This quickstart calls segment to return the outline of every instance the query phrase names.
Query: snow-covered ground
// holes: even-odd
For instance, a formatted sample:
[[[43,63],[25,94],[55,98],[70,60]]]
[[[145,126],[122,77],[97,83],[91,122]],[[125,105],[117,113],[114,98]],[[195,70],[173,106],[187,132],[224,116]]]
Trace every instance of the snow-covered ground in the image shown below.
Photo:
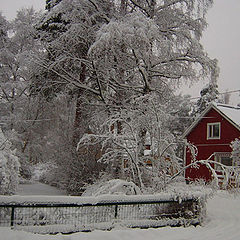
[[[95,231],[88,233],[77,233],[69,235],[64,235],[60,234],[56,235],[41,235],[11,230],[8,228],[0,228],[0,240],[96,240],[126,240],[130,239],[145,240],[149,239],[154,240],[164,239],[165,240],[203,240],[207,239],[212,240],[236,240],[240,239],[240,230],[239,226],[240,218],[240,195],[235,195],[227,193],[228,192],[219,191],[212,199],[208,200],[207,209],[207,218],[204,226],[190,227],[185,228],[181,227],[174,228],[168,227],[156,229],[148,229],[144,230],[140,229],[115,229],[111,231]]]
[[[60,190],[54,187],[38,182],[33,182],[35,183],[24,184],[20,184],[18,188],[18,190],[16,194],[19,195],[23,196],[28,195],[39,195],[56,196],[62,196],[66,195],[66,192],[62,190]]]

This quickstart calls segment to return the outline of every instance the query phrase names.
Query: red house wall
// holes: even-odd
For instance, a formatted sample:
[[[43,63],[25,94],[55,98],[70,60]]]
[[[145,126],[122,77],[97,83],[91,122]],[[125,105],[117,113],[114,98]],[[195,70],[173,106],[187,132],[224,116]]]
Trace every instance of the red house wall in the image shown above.
[[[231,141],[232,141],[236,138],[240,137],[240,131],[236,128],[227,120],[220,114],[216,110],[212,108],[199,122],[192,130],[187,137],[187,141],[193,144],[197,147],[198,151],[197,160],[206,160],[209,156],[215,152],[231,152],[232,150],[230,146]],[[208,168],[204,165],[200,165],[199,168],[188,168],[185,172],[185,178],[192,180],[200,179],[211,180],[211,174]],[[207,139],[207,123],[215,123],[219,121],[221,125],[220,128],[220,139]],[[192,158],[189,149],[186,149],[186,165],[191,164]]]

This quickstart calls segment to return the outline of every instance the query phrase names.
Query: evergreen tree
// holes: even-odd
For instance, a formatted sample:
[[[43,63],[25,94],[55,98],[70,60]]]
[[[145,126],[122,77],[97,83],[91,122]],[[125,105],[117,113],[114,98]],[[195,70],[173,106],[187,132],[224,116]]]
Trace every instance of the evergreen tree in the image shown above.
[[[218,88],[216,84],[209,84],[203,88],[200,93],[200,97],[197,102],[196,105],[196,107],[193,112],[193,116],[197,117],[200,114],[206,109],[209,104],[213,102],[217,102],[219,97],[219,93],[217,88]]]

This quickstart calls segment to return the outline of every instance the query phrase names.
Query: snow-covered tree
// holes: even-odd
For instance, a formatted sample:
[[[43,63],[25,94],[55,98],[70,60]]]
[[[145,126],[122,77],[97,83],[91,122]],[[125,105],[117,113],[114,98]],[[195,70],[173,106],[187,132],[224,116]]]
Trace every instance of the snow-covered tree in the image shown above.
[[[96,32],[107,20],[111,12],[110,6],[112,5],[112,1],[101,0],[97,2],[83,0],[85,1],[47,1],[47,7],[48,11],[39,23],[38,28],[39,36],[45,49],[42,55],[35,57],[35,65],[37,70],[34,78],[32,91],[43,94],[46,98],[50,99],[54,97],[57,92],[67,92],[76,100],[75,123],[73,141],[75,146],[81,135],[87,130],[88,126],[84,127],[82,120],[85,115],[82,106],[82,100],[87,98],[89,93],[95,95],[99,93],[95,88],[95,86],[91,87],[88,80],[90,72],[88,66],[92,64],[88,59],[87,54],[89,47],[94,41]]]
[[[219,93],[218,88],[217,81],[219,74],[219,69],[216,67],[215,71],[211,73],[211,77],[208,84],[200,91],[200,97],[197,102],[192,114],[195,118],[196,117],[204,111],[211,102],[218,102],[219,100]],[[213,60],[215,61],[216,64],[217,62],[217,60]]]
[[[19,169],[19,162],[18,158],[15,153],[15,151],[11,150],[11,144],[9,140],[5,137],[0,127],[0,194],[11,194],[15,193],[16,190],[18,185]]]
[[[231,157],[233,161],[233,165],[239,167],[240,167],[240,139],[236,139],[231,143],[232,153]]]
[[[59,3],[60,2],[62,1],[60,0],[46,0],[46,5],[45,7],[48,11],[49,10]]]
[[[99,161],[107,164],[109,170],[114,178],[118,177],[135,182],[141,187],[154,185],[160,189],[164,187],[169,176],[177,171],[181,167],[181,162],[176,153],[176,149],[180,141],[176,139],[174,135],[170,131],[168,127],[172,117],[168,111],[169,105],[162,105],[159,96],[153,94],[136,98],[124,108],[120,107],[109,115],[107,113],[99,119],[98,131],[92,131],[95,133],[85,134],[79,142],[79,147],[82,145],[89,145],[102,144],[102,154]],[[145,146],[150,146],[149,151]]]
[[[35,39],[34,30],[33,25],[39,15],[32,9],[23,9],[17,12],[17,17],[10,23],[12,24],[8,23],[8,27],[7,31],[5,35],[5,42],[1,45],[0,64],[1,64],[0,73],[1,78],[0,79],[1,87],[0,91],[1,97],[1,108],[2,112],[1,116],[2,120],[7,120],[5,128],[9,129],[13,129],[17,126],[16,121],[20,119],[23,112],[23,107],[28,100],[28,95],[29,91],[31,74],[29,70],[29,64],[31,61],[27,54],[31,51],[35,50],[37,47]]]
[[[112,103],[114,98],[120,103],[124,91],[133,94],[144,94],[150,91],[158,91],[162,93],[169,89],[176,88],[180,81],[198,79],[208,74],[213,75],[216,69],[216,62],[209,59],[203,50],[199,40],[206,25],[205,14],[212,1],[199,0],[173,1],[120,1],[105,1],[62,1],[51,8],[42,23],[40,29],[42,38],[45,42],[49,57],[47,62],[43,60],[37,63],[48,71],[49,79],[46,84],[55,91],[61,86],[79,89],[98,96],[103,101]],[[125,5],[125,12],[121,11]],[[116,97],[121,97],[118,101]]]
[[[1,102],[0,106],[1,114],[0,118],[3,123],[2,127],[4,130],[7,137],[9,138],[16,149],[21,162],[21,170],[28,168],[31,155],[28,147],[29,147],[32,137],[32,127],[33,121],[37,119],[39,110],[36,104],[33,104],[30,94],[31,77],[32,77],[30,66],[31,60],[30,53],[37,52],[40,48],[38,41],[36,38],[34,25],[40,14],[36,12],[31,8],[28,9],[23,9],[18,11],[15,19],[11,23],[5,22],[7,27],[3,44],[1,45],[0,62],[1,67],[0,70],[0,90]]]
[[[0,15],[0,40],[1,46],[0,48],[4,48],[3,47],[8,37],[7,34],[9,26],[9,24],[6,19],[2,14],[1,12]]]
[[[202,89],[200,93],[200,97],[197,102],[193,112],[193,114],[195,117],[202,113],[207,107],[210,103],[219,101],[218,100],[218,96],[219,94],[217,85],[213,84],[208,84]]]
[[[129,5],[129,13],[128,10],[123,18],[111,19],[109,23],[104,25],[98,32],[96,40],[90,48],[89,53],[94,65],[94,68],[96,72],[95,81],[98,80],[102,98],[108,100],[111,96],[112,92],[116,92],[120,95],[124,92],[140,93],[145,94],[151,91],[158,91],[162,94],[170,89],[177,87],[180,81],[197,79],[201,76],[206,74],[210,71],[212,76],[215,75],[215,61],[210,60],[203,51],[203,49],[199,41],[201,34],[205,26],[204,18],[200,14],[195,20],[194,16],[195,12],[194,6],[200,4],[201,1],[149,1],[153,4],[148,5],[146,1],[132,1]],[[118,102],[122,102],[123,96]],[[105,91],[110,88],[112,91]],[[201,71],[196,71],[196,69],[201,69]]]
[[[171,98],[168,103],[169,109],[168,107],[168,112],[171,116],[172,117],[170,122],[169,123],[169,128],[172,133],[177,136],[181,136],[186,129],[190,126],[194,119],[193,119],[191,115],[193,106],[194,105],[190,100],[191,96],[189,95],[176,95]]]

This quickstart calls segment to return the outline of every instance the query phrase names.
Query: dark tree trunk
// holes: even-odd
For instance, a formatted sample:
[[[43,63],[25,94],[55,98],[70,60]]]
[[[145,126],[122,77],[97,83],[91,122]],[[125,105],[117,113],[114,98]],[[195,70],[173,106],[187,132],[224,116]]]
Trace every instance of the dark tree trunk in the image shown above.
[[[86,120],[84,115],[83,104],[83,97],[84,91],[81,89],[79,89],[77,93],[75,117],[74,123],[73,136],[73,143],[74,147],[76,147],[80,139],[86,131],[88,128],[88,126],[86,124]],[[86,65],[82,63],[82,67],[79,78],[81,80],[79,80],[82,84],[85,80],[86,76]]]

